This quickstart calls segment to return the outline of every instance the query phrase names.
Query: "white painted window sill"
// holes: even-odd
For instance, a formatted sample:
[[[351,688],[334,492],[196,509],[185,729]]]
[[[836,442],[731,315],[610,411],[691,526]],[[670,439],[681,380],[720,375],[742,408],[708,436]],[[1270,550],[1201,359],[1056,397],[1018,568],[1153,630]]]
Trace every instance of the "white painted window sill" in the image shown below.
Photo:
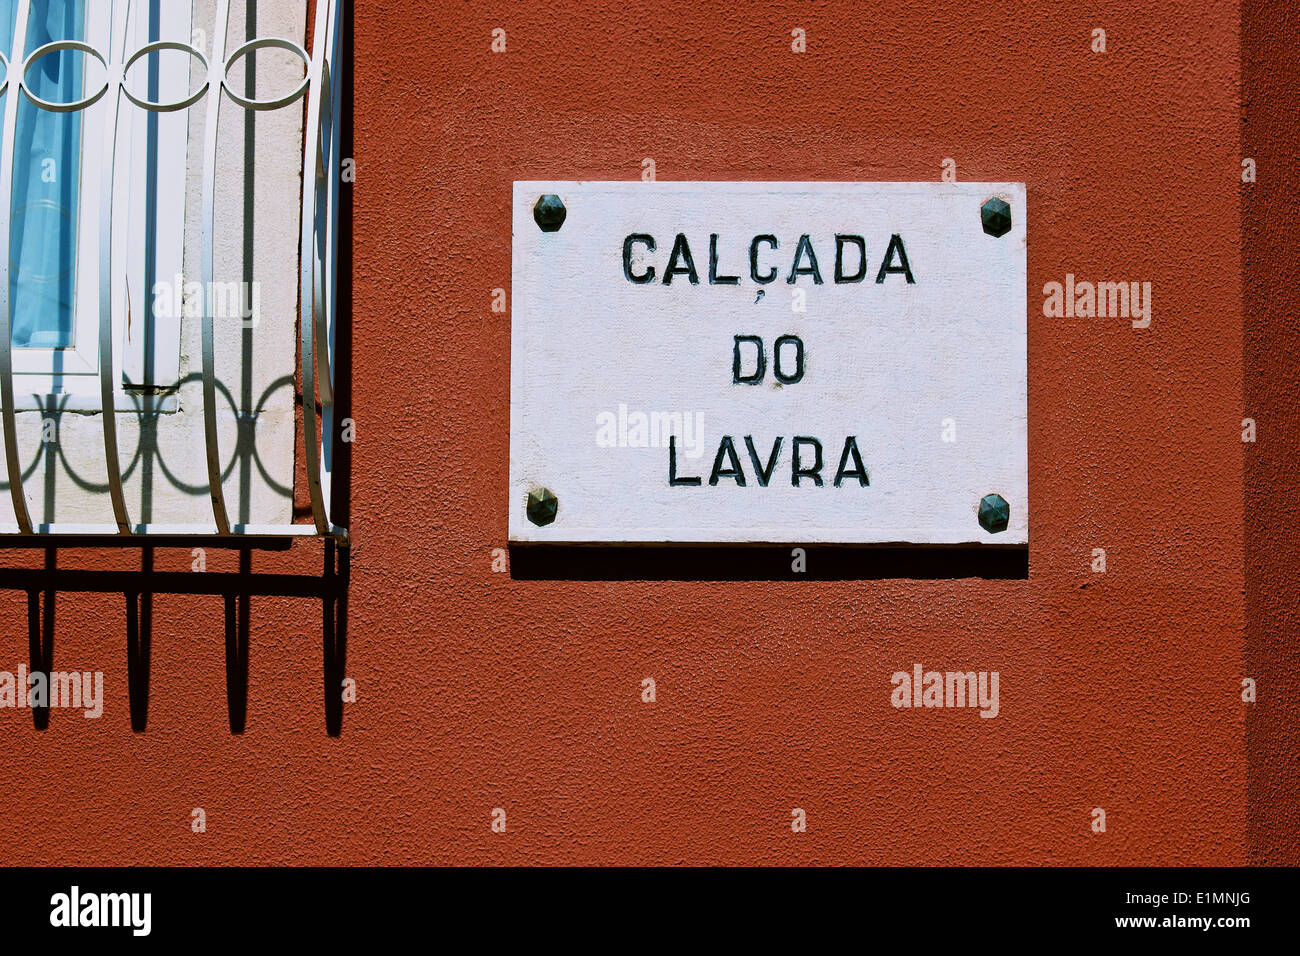
[[[30,412],[45,413],[53,411],[87,414],[100,413],[103,408],[100,394],[62,393],[39,395],[29,394],[15,394],[15,411],[19,413]],[[179,399],[175,393],[159,395],[119,392],[114,395],[114,410],[119,413],[133,413],[142,412],[158,414],[172,414],[179,411]]]

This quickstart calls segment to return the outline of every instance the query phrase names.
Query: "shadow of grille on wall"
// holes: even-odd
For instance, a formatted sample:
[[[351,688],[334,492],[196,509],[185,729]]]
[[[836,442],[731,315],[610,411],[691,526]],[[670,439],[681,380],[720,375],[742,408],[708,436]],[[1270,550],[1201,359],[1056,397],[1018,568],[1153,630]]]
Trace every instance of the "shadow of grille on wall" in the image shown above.
[[[35,0],[17,0],[12,50],[0,52],[4,109],[0,145],[0,418],[5,450],[4,472],[13,506],[13,524],[0,524],[0,539],[36,539],[54,545],[69,537],[149,542],[158,538],[264,538],[325,537],[347,546],[347,528],[331,519],[331,493],[338,429],[335,419],[337,281],[340,113],[337,109],[343,0],[316,0],[311,54],[299,43],[273,36],[258,36],[238,46],[227,42],[232,0],[216,0],[211,56],[189,42],[158,40],[140,45],[131,42],[131,15],[149,0],[113,1],[106,50],[78,40],[60,39],[30,49]],[[222,446],[217,421],[230,395],[217,376],[218,355],[212,294],[200,295],[202,415],[206,484],[193,501],[194,518],[181,523],[155,523],[130,510],[125,492],[117,406],[122,401],[118,331],[129,318],[129,305],[114,291],[113,276],[122,270],[123,253],[112,222],[123,133],[133,110],[162,114],[184,111],[206,99],[206,117],[196,138],[202,161],[200,267],[203,290],[214,289],[214,246],[222,107],[244,111],[305,110],[299,261],[297,369],[301,377],[301,445],[311,522],[259,524],[234,519],[221,481],[236,449]],[[103,523],[35,521],[25,482],[17,417],[11,285],[15,157],[30,145],[19,140],[19,109],[24,104],[53,113],[78,114],[99,103],[105,119],[103,140],[82,142],[80,162],[100,164],[100,195],[83,199],[97,204],[98,295],[93,296],[97,318],[98,388],[107,497]],[[284,51],[302,60],[304,74],[295,89],[274,98],[258,99],[231,83],[231,70],[258,50]],[[103,68],[103,82],[88,86],[82,99],[57,103],[42,97],[32,79],[41,59],[69,51]],[[188,54],[201,81],[151,98],[132,89],[128,79],[132,67],[166,51]],[[125,455],[128,471],[136,457]]]

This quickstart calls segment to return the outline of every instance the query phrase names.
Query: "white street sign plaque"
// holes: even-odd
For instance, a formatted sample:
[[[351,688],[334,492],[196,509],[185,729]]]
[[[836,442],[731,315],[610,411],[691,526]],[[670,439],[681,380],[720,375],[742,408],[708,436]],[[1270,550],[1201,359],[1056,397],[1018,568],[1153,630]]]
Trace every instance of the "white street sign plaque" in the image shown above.
[[[1026,382],[1026,207],[1023,183],[917,183],[633,182],[519,182],[514,184],[509,532],[512,541],[547,543],[876,543],[1024,545],[1028,541]]]

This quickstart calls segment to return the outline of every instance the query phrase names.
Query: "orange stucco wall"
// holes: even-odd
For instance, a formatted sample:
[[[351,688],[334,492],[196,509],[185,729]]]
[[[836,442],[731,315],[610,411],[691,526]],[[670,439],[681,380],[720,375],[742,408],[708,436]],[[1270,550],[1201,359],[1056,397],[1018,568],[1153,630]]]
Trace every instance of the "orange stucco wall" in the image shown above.
[[[105,671],[108,701],[100,721],[61,711],[38,733],[27,712],[0,711],[0,860],[7,863],[484,862],[1248,863],[1244,676],[1242,364],[1238,5],[1230,3],[874,4],[770,3],[482,4],[367,1],[355,11],[355,109],[352,564],[347,672],[359,688],[337,739],[323,730],[319,604],[296,597],[253,597],[247,731],[232,736],[227,721],[221,598],[187,594],[155,596],[148,731],[133,734],[128,718],[123,597],[66,593],[59,596],[54,665]],[[490,310],[493,288],[510,288],[510,186],[515,179],[636,179],[652,157],[660,179],[937,180],[950,156],[961,180],[1024,180],[1029,194],[1029,402],[1032,541],[1027,579],[873,577],[825,580],[791,573],[788,549],[741,575],[673,574],[630,580],[538,579],[493,571],[493,549],[506,547],[510,317]],[[925,668],[999,671],[1001,714],[988,721],[972,710],[894,710],[889,700],[891,673]],[[1065,277],[1153,283],[1154,321],[1043,318],[1041,288]],[[25,595],[0,591],[4,669],[27,661]],[[254,556],[253,572],[320,572],[319,544]],[[60,567],[138,567],[138,552],[61,553]],[[189,571],[188,550],[156,554],[160,570]],[[38,552],[0,553],[5,566],[39,566]],[[208,571],[234,570],[236,556],[212,552]],[[807,811],[807,833],[791,832],[791,809]],[[1107,53],[1090,51],[1094,27],[1106,30]],[[490,51],[494,27],[506,29],[507,52]],[[491,831],[493,807],[507,811],[506,833]],[[791,52],[793,28],[806,30],[807,52]],[[207,833],[190,830],[195,807],[206,810]],[[1092,572],[1093,548],[1106,549],[1106,573]],[[657,701],[641,702],[644,677],[655,678]],[[1107,811],[1106,833],[1090,828],[1096,807]]]

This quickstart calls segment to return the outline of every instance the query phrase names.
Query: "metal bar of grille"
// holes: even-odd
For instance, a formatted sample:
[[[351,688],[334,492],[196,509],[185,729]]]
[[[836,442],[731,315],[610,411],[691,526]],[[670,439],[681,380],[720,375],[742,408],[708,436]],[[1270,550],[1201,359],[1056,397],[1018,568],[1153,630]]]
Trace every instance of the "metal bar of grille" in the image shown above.
[[[215,350],[213,320],[213,274],[215,198],[219,117],[222,98],[218,92],[224,84],[225,48],[230,6],[229,0],[219,0],[213,39],[213,54],[210,68],[209,89],[213,91],[207,105],[202,192],[202,281],[203,286],[202,329],[202,383],[205,445],[209,490],[215,523],[221,534],[230,533],[222,483],[222,473],[217,430],[217,414],[215,380]]]
[[[23,487],[22,468],[17,446],[13,369],[12,364],[10,273],[11,252],[10,248],[12,199],[16,132],[24,63],[24,53],[30,10],[30,0],[20,0],[14,32],[14,40],[6,71],[6,90],[2,152],[0,156],[0,403],[4,404],[0,412],[4,435],[7,473],[16,521],[22,533],[32,533],[32,526]]]
[[[332,434],[332,391],[326,381],[330,372],[328,359],[318,371],[317,343],[328,344],[322,297],[317,294],[318,273],[316,228],[323,108],[329,101],[324,82],[328,75],[325,65],[329,44],[335,34],[334,21],[340,11],[331,8],[342,5],[322,2],[317,5],[313,52],[309,75],[307,123],[304,136],[300,300],[300,338],[303,402],[303,423],[306,473],[314,523],[322,535],[329,526],[328,500]],[[323,422],[317,419],[316,396],[320,392]]]
[[[112,247],[115,186],[116,150],[121,110],[120,92],[123,81],[123,66],[126,56],[127,31],[130,2],[113,4],[107,83],[109,125],[103,140],[101,184],[99,304],[99,363],[106,468],[111,502],[117,526],[122,534],[131,534],[122,485],[114,394],[114,340],[113,252]]]

